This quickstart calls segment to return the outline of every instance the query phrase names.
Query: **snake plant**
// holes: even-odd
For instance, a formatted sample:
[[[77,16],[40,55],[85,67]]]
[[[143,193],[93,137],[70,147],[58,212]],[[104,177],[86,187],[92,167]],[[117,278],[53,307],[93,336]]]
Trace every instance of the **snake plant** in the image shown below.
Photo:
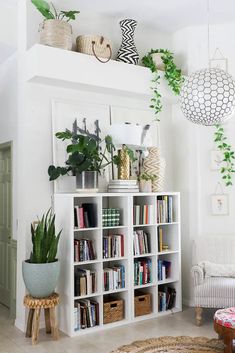
[[[56,235],[55,228],[55,214],[52,213],[51,208],[38,222],[36,226],[31,223],[31,230],[33,249],[30,256],[30,263],[48,263],[55,262],[57,254],[58,244],[62,230]]]

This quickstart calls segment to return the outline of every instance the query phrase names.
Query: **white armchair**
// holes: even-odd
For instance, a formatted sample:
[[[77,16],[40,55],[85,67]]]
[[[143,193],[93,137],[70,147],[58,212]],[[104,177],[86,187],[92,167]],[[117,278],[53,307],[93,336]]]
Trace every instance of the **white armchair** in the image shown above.
[[[195,241],[193,246],[194,252],[193,260],[195,265],[192,268],[192,272],[194,283],[194,302],[196,318],[196,324],[199,325],[201,324],[203,308],[222,308],[235,306],[235,278],[225,277],[209,277],[205,276],[203,265],[199,265],[204,261],[209,261],[218,264],[235,264],[235,237],[224,236],[222,237],[210,237],[204,238],[200,237]]]

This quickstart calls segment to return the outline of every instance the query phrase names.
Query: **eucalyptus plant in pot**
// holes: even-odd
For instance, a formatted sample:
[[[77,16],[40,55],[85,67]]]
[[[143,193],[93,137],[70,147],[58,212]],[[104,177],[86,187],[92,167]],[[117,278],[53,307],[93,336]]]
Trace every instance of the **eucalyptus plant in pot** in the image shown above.
[[[57,11],[53,3],[49,3],[44,0],[31,0],[32,3],[42,15],[44,19],[40,29],[40,43],[46,45],[60,48],[68,50],[72,50],[72,26],[68,22],[76,19],[76,15],[80,13],[80,12],[76,10],[64,11]]]
[[[57,235],[55,229],[55,214],[50,210],[37,221],[31,224],[31,236],[33,248],[29,260],[23,261],[22,266],[23,278],[27,289],[30,295],[36,298],[43,298],[52,294],[56,287],[59,275],[60,266],[57,255],[58,244],[62,230]]]

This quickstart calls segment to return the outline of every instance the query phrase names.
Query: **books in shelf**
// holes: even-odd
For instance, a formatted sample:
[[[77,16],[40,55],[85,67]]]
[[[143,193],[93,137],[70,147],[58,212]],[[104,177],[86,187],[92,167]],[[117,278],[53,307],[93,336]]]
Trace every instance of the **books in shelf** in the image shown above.
[[[124,236],[121,234],[114,234],[110,235],[104,235],[103,238],[103,258],[105,259],[109,258],[122,257],[124,256]]]
[[[133,232],[133,243],[134,255],[141,255],[150,253],[151,251],[149,238],[149,234],[145,232],[142,230],[137,230]]]
[[[163,196],[159,196],[157,199],[157,217],[158,223],[171,223],[174,221],[173,208],[173,196],[170,196],[167,195]]]
[[[76,300],[74,303],[74,329],[75,331],[92,327],[99,325],[99,303],[96,302],[89,299],[84,299],[80,300]]]
[[[176,291],[174,288],[168,287],[159,287],[158,296],[158,311],[161,312],[173,309],[175,306],[176,295]]]
[[[103,273],[104,292],[105,291],[117,290],[118,289],[125,288],[125,266],[123,265],[119,265],[111,268],[104,268]]]
[[[93,271],[89,269],[86,269],[76,268],[74,272],[74,295],[75,297],[80,296],[84,296],[92,294],[97,292],[97,275],[96,271]]]
[[[90,228],[97,227],[97,205],[93,203],[83,203],[81,206],[75,205],[74,210],[74,228],[77,229]]]
[[[74,239],[74,261],[77,262],[88,261],[97,259],[96,258],[95,252],[94,250],[93,241],[89,239],[83,238],[81,239]]]
[[[102,213],[102,221],[103,227],[110,227],[119,226],[120,224],[120,209],[118,208],[103,208]]]
[[[152,205],[134,205],[133,210],[133,221],[134,225],[153,224],[154,222],[154,206]]]
[[[163,227],[158,227],[158,251],[161,252],[168,251],[169,249],[169,245],[165,243],[164,243],[163,239],[164,241],[164,234]]]
[[[158,280],[161,281],[165,280],[171,276],[171,263],[170,261],[162,260],[158,260]]]
[[[142,258],[141,260],[135,260],[134,263],[134,285],[144,285],[152,282],[152,263],[151,259],[146,259]]]

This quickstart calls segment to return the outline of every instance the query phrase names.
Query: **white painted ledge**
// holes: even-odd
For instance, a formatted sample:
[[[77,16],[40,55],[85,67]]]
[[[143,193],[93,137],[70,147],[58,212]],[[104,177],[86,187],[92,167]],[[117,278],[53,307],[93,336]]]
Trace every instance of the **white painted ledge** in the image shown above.
[[[92,56],[79,53],[36,44],[26,52],[26,62],[25,81],[30,82],[67,88],[94,91],[100,93],[136,96],[137,95],[141,98],[151,97],[152,93],[150,88],[152,75],[149,69],[141,66],[132,65],[119,62],[112,60],[105,64],[100,63],[97,59]],[[177,98],[173,94],[167,84],[166,79],[161,79],[159,90],[164,100],[175,102]]]

